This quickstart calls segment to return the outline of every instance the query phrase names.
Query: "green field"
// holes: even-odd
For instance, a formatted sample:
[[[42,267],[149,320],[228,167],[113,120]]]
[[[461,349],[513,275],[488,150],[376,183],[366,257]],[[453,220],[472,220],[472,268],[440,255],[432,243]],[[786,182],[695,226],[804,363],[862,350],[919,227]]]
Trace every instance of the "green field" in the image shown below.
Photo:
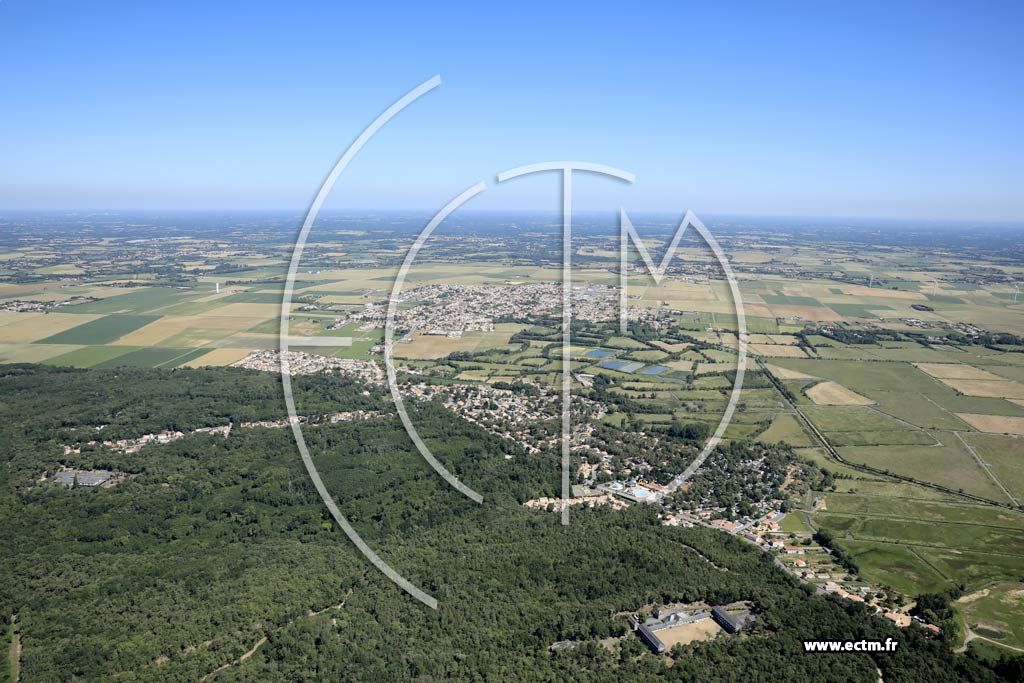
[[[131,332],[159,319],[159,316],[147,315],[111,314],[72,328],[46,338],[36,343],[45,344],[105,344],[110,343]]]
[[[997,547],[1000,553],[1019,556],[1024,567],[1024,530],[959,523],[942,523],[880,517],[854,517],[827,512],[816,512],[813,517],[815,523],[825,528],[832,529],[860,540],[890,541],[896,543],[983,552]]]
[[[1024,564],[1024,515],[1018,512],[981,505],[903,497],[895,489],[887,496],[876,490],[875,495],[832,493],[826,497],[827,510],[812,513],[813,524],[828,530],[853,552],[865,578],[884,576],[890,584],[909,594],[938,589],[938,580],[975,587],[991,579],[1015,578]],[[893,576],[893,567],[902,567],[906,574],[900,579]],[[857,489],[865,489],[867,482],[856,482]],[[915,487],[904,485],[904,491],[913,491]]]
[[[803,512],[796,511],[790,513],[785,516],[780,524],[781,531],[789,533],[808,534],[814,531],[807,523]]]
[[[842,539],[839,544],[852,555],[860,567],[860,575],[866,580],[882,585],[887,585],[910,596],[923,592],[932,592],[942,590],[948,587],[948,583],[938,572],[909,549],[899,545],[866,541]]]
[[[1022,558],[1018,556],[955,550],[928,548],[917,548],[917,553],[943,574],[954,579],[958,583],[964,583],[969,591],[974,590],[994,580],[1018,580],[1021,576]]]
[[[210,349],[192,349],[152,347],[143,348],[120,355],[92,366],[92,367],[105,368],[122,366],[141,367],[173,367],[185,363],[206,353]]]
[[[956,491],[961,490],[987,499],[1004,503],[1010,502],[1002,491],[974,459],[966,448],[952,435],[944,434],[942,445],[927,446],[907,445],[883,446],[860,446],[842,447],[838,449],[842,457],[850,461],[918,480],[933,482]]]
[[[843,317],[850,317],[870,319],[871,318],[877,318],[880,312],[891,310],[890,306],[878,304],[831,303],[827,304],[827,306]]]
[[[796,447],[812,445],[812,440],[805,432],[797,418],[790,414],[779,414],[773,420],[768,428],[756,437],[757,439],[766,443],[785,443]]]
[[[1007,436],[984,434],[964,434],[963,438],[976,450],[979,456],[991,469],[1000,482],[1014,495],[1020,500],[1024,499],[1024,440]]]
[[[132,313],[136,314],[152,312],[162,307],[171,305],[196,296],[193,291],[159,287],[147,287],[116,294],[96,301],[79,304],[66,308],[65,312],[78,313]]]
[[[833,493],[827,496],[827,512],[856,516],[865,515],[882,516],[950,523],[955,522],[1018,529],[1024,528],[1024,513],[981,505],[962,503],[943,503],[919,499],[857,495]]]

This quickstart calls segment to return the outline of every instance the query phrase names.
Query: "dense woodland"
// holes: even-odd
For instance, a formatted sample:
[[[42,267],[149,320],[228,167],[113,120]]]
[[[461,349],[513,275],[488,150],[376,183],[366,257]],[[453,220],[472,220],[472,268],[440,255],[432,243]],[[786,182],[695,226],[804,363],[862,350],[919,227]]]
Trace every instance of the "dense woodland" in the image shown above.
[[[284,413],[278,377],[241,370],[66,370],[24,365],[0,367],[0,615],[19,615],[22,681],[196,681],[217,670],[210,681],[853,681],[947,681],[1020,681],[1019,662],[984,664],[912,629],[900,630],[853,603],[817,596],[775,567],[768,556],[727,535],[708,530],[661,527],[653,509],[575,511],[567,528],[553,514],[523,509],[521,500],[558,491],[558,466],[549,456],[527,456],[436,406],[421,405],[412,412],[419,430],[440,460],[485,497],[479,506],[449,488],[416,454],[396,418],[307,426],[304,433],[329,488],[365,539],[406,577],[438,598],[439,610],[430,610],[403,593],[369,566],[332,522],[312,488],[287,429],[234,429],[228,438],[201,434],[126,455],[95,448],[64,456],[62,444],[86,440],[102,425],[103,438],[281,417]],[[639,646],[619,612],[675,601],[749,601],[758,618],[746,634],[675,649],[671,663]],[[357,409],[390,410],[381,394],[334,376],[295,379],[300,414]],[[80,467],[109,467],[132,475],[111,489],[65,488],[38,479],[62,464]],[[803,654],[801,639],[890,638],[902,642],[894,654]],[[247,661],[221,669],[265,637],[269,639]],[[548,648],[559,639],[580,641],[578,647],[553,653]]]

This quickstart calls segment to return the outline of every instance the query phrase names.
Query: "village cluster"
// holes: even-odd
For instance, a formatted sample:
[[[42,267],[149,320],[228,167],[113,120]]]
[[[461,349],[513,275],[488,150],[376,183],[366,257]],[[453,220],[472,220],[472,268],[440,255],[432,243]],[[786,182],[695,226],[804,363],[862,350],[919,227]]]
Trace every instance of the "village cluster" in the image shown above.
[[[44,301],[36,300],[25,300],[15,299],[4,301],[0,306],[0,311],[6,312],[27,313],[46,313],[54,309],[62,307],[71,306],[89,301],[93,301],[98,300],[94,297],[90,296],[74,296],[64,300],[48,300]]]
[[[500,285],[431,284],[404,291],[397,301],[394,322],[396,329],[409,333],[418,332],[425,334],[458,337],[464,332],[493,330],[496,320],[520,320],[546,315],[559,315],[562,307],[562,287],[559,283],[521,284],[506,282]],[[572,289],[573,319],[591,321],[615,320],[619,314],[619,288],[589,283]],[[385,326],[388,308],[387,301],[365,303],[363,309],[335,322],[333,328],[350,323],[359,323],[361,330],[379,329]],[[656,323],[657,313],[647,308],[630,308],[630,316]]]
[[[327,371],[338,371],[342,373],[355,376],[368,383],[379,383],[383,381],[384,375],[383,371],[375,362],[346,358],[335,358],[330,356],[294,351],[288,351],[284,354],[288,364],[288,374],[293,376],[315,374]],[[282,356],[278,350],[256,350],[244,358],[232,364],[233,367],[240,367],[253,370],[280,373],[282,368]]]

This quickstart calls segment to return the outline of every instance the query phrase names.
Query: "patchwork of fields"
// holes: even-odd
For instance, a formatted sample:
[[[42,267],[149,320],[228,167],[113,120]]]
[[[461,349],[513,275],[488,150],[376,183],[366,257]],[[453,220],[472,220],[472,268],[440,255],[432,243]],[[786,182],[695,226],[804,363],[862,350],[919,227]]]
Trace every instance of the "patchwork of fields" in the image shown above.
[[[842,258],[829,245],[795,246],[778,239],[769,250],[730,247],[732,261],[744,267],[739,274],[749,336],[746,385],[725,438],[787,444],[834,475],[834,488],[820,492],[824,505],[792,519],[828,530],[858,562],[866,579],[912,594],[963,584],[970,594],[962,604],[966,621],[995,642],[1023,646],[1018,586],[1024,567],[1024,381],[1024,349],[993,343],[946,343],[933,337],[957,325],[1024,335],[1024,307],[1007,281],[986,285],[969,282],[946,258],[893,247]],[[274,243],[262,254],[244,248],[216,250],[190,260],[188,285],[156,284],[152,273],[110,275],[115,265],[97,260],[108,276],[89,279],[89,261],[53,263],[54,254],[41,254],[31,282],[0,283],[0,302],[39,301],[65,304],[43,312],[0,311],[0,362],[34,362],[81,367],[230,365],[253,350],[277,347],[286,248]],[[655,339],[574,331],[572,363],[574,387],[590,386],[599,376],[613,380],[608,394],[629,407],[603,416],[607,423],[719,422],[731,392],[739,345],[735,308],[728,285],[696,268],[674,273],[658,287],[650,278],[630,274],[630,305],[671,312],[671,326]],[[301,270],[290,315],[293,336],[347,336],[353,345],[330,351],[338,356],[365,358],[382,339],[381,329],[334,321],[387,298],[402,250],[398,242],[368,242],[320,247],[317,266]],[[527,380],[556,385],[561,380],[558,327],[499,321],[493,331],[450,335],[415,332],[394,353],[407,367],[446,381],[491,383]],[[408,274],[406,288],[425,284],[466,285],[559,282],[559,268],[525,263],[521,256],[475,262],[462,243],[449,259],[418,262]],[[618,285],[617,252],[604,243],[579,249],[589,260],[574,273],[575,282]],[[708,257],[687,246],[683,257],[698,265]],[[13,260],[32,250],[12,251]]]
[[[810,514],[812,525],[829,530],[861,567],[861,575],[867,580],[890,586],[909,595],[963,585],[968,592],[981,590],[993,581],[1017,581],[1024,571],[1024,516],[1018,508],[1024,497],[1024,443],[1017,437],[1024,422],[1024,413],[1013,389],[1022,364],[1019,355],[982,347],[885,349],[880,345],[843,346],[830,339],[829,344],[861,355],[858,361],[822,357],[814,347],[815,357],[800,359],[772,357],[767,369],[790,393],[799,416],[770,427],[761,438],[788,441],[838,476],[834,491],[824,492],[824,507]],[[1016,619],[975,614],[990,607],[980,599],[978,609],[965,610],[967,623],[982,624],[994,641],[1022,645]],[[849,396],[861,396],[865,401],[822,401],[821,386],[834,395],[838,386]],[[807,435],[811,426],[849,465],[840,464],[824,453],[816,434]],[[961,382],[984,382],[1001,387],[998,391],[975,392]],[[1006,617],[1005,603],[989,608]],[[915,482],[941,487],[937,489],[921,488]]]

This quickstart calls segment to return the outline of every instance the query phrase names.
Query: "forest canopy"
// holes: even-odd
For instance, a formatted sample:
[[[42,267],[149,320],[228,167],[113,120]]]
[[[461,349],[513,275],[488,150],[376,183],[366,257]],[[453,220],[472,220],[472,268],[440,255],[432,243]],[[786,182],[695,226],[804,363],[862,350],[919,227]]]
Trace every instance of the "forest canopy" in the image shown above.
[[[295,378],[300,414],[359,409],[381,413],[368,419],[307,425],[306,440],[340,508],[385,560],[440,601],[438,611],[423,607],[374,570],[334,525],[308,480],[288,429],[234,428],[228,437],[201,433],[126,455],[96,446],[65,454],[63,446],[98,430],[120,437],[284,417],[278,377],[236,369],[182,370],[73,370],[21,365],[0,367],[0,520],[0,612],[7,622],[15,613],[22,637],[21,680],[218,681],[704,681],[771,680],[890,681],[1013,680],[1020,670],[1009,660],[992,667],[924,636],[918,628],[898,629],[858,605],[813,594],[743,541],[708,529],[663,527],[652,507],[576,511],[567,528],[552,514],[524,509],[521,501],[558,491],[558,466],[551,455],[528,455],[431,403],[414,407],[412,417],[436,456],[485,497],[479,506],[449,488],[419,457],[382,394],[337,375]],[[714,605],[746,600],[757,619],[745,634],[677,648],[670,660],[637,647],[623,614],[659,604],[699,601]],[[896,653],[803,655],[802,639],[887,639],[901,641]],[[111,468],[126,475],[116,486],[66,488],[40,478],[62,466]],[[556,641],[575,641],[576,647],[550,652]],[[267,638],[243,663],[231,663]]]

